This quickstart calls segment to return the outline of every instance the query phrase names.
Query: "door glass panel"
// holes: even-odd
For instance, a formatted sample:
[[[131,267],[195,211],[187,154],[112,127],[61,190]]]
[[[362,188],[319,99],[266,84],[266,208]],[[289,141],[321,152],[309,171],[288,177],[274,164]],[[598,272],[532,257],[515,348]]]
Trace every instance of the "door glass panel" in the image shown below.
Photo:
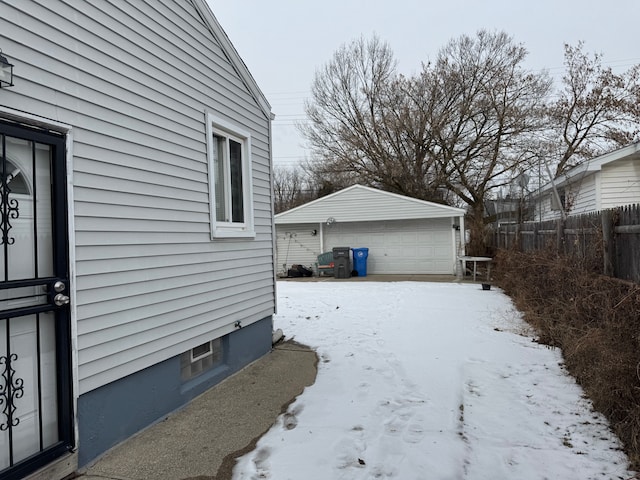
[[[38,144],[31,141],[5,136],[5,150],[0,171],[2,178],[2,234],[0,254],[0,261],[3,267],[4,280],[18,280],[30,278],[40,278],[53,275],[52,246],[52,218],[50,184],[51,186],[51,146]]]
[[[0,470],[18,462],[58,442],[57,395],[57,387],[55,333],[55,316],[51,313],[45,313],[1,320],[0,325],[0,397],[7,408],[0,412]],[[9,432],[11,432],[11,449]]]
[[[36,180],[35,187],[36,209],[35,229],[34,233],[37,239],[37,265],[38,269],[35,278],[49,277],[54,275],[53,263],[52,204],[51,190],[52,178],[51,166],[52,164],[52,151],[51,146],[37,143],[35,145],[35,156]]]
[[[56,370],[55,315],[51,312],[47,312],[39,315],[40,327],[40,379],[42,395],[40,414],[42,419],[43,449],[56,443],[59,439],[58,434],[58,399],[57,385],[58,373]]]

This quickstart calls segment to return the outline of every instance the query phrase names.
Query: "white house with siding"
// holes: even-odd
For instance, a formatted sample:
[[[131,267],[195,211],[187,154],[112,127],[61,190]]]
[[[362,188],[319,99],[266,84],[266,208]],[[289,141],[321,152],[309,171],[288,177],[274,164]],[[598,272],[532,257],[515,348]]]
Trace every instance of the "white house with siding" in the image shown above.
[[[560,218],[562,207],[571,215],[586,213],[628,205],[640,203],[640,143],[636,142],[625,147],[587,161],[572,169],[546,185],[532,195],[534,210],[534,219],[538,221],[550,220]],[[554,193],[553,188],[554,183],[560,198],[560,203]]]
[[[167,414],[270,350],[275,297],[274,246],[271,176],[271,108],[204,0],[104,0],[96,1],[34,0],[0,3],[0,47],[6,68],[0,74],[0,194],[2,205],[0,231],[0,479],[24,478],[41,469],[49,469],[46,478],[61,478],[87,464],[119,442]]]
[[[367,273],[374,274],[454,274],[456,266],[456,256],[465,254],[460,232],[464,231],[464,210],[400,195],[360,185],[355,185],[276,215],[277,252],[276,269],[282,275],[293,263],[314,267],[319,254],[330,251],[335,247],[368,248]]]

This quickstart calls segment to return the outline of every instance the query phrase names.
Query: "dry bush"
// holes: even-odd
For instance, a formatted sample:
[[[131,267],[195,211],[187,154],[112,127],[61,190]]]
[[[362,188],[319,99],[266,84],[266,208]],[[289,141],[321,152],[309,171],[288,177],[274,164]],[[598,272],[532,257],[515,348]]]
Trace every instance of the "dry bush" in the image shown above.
[[[578,260],[574,257],[560,256],[550,251],[520,252],[502,249],[496,256],[495,281],[514,301],[529,323],[534,326],[542,343],[561,348],[567,368],[591,399],[595,408],[608,418],[614,430],[623,443],[634,470],[640,468],[640,286],[594,273],[594,260]]]

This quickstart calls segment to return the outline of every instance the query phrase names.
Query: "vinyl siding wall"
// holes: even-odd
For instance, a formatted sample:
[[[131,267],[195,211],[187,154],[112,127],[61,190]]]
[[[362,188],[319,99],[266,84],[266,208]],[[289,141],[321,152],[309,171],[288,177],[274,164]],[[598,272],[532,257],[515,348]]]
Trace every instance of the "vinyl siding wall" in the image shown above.
[[[292,264],[299,264],[311,267],[317,262],[317,257],[320,253],[320,226],[317,224],[298,224],[288,225],[280,225],[276,227],[277,235],[277,258],[276,269],[278,273],[287,273],[282,264],[286,264],[286,269],[290,268]],[[317,229],[317,234],[312,236],[311,231]]]
[[[598,209],[596,199],[596,179],[600,172],[596,172],[589,175],[576,182],[572,183],[570,187],[565,190],[565,194],[569,200],[570,204],[570,208],[569,213],[572,215],[578,215],[583,213],[592,212]]]
[[[636,158],[616,162],[602,167],[601,178],[601,208],[605,209],[632,204],[640,203],[640,159]]]
[[[569,214],[574,215],[640,203],[640,160],[636,157],[631,157],[602,165],[600,170],[583,175],[579,178],[572,179],[571,187],[565,189],[571,195],[573,204]],[[551,208],[551,192],[549,192],[536,202],[536,215],[535,220],[546,220],[560,218],[560,212]]]
[[[156,0],[34,0],[1,3],[0,46],[15,66],[15,86],[0,92],[0,105],[73,125],[73,191],[74,199],[77,338],[80,394],[176,355],[213,338],[231,332],[236,320],[248,324],[274,313],[274,293],[269,146],[269,120],[190,1]],[[249,240],[211,240],[205,126],[205,108],[252,133],[253,197],[256,238]]]
[[[396,220],[423,218],[445,218],[465,215],[463,210],[427,202],[358,186],[355,186],[282,213],[277,216],[276,224],[307,223],[324,223],[329,217],[333,217],[337,222],[360,221]]]
[[[568,186],[559,186],[558,189],[561,195],[564,191],[565,196],[571,204],[570,208],[569,215],[575,215],[594,211],[598,209],[597,204],[597,185],[599,172],[595,172],[576,180]],[[556,203],[552,200],[553,194],[551,188],[536,201],[535,221],[543,221],[556,219],[560,218],[561,214],[560,210],[551,207]]]

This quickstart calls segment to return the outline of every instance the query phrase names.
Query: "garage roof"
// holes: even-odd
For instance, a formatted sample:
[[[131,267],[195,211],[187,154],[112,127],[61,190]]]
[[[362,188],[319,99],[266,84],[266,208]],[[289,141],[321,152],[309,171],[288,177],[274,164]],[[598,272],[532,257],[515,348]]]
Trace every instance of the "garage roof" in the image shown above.
[[[465,210],[392,193],[360,185],[354,185],[337,192],[275,215],[275,224],[318,223],[326,222],[330,217],[339,222],[358,221],[367,221],[459,217],[465,215]]]

